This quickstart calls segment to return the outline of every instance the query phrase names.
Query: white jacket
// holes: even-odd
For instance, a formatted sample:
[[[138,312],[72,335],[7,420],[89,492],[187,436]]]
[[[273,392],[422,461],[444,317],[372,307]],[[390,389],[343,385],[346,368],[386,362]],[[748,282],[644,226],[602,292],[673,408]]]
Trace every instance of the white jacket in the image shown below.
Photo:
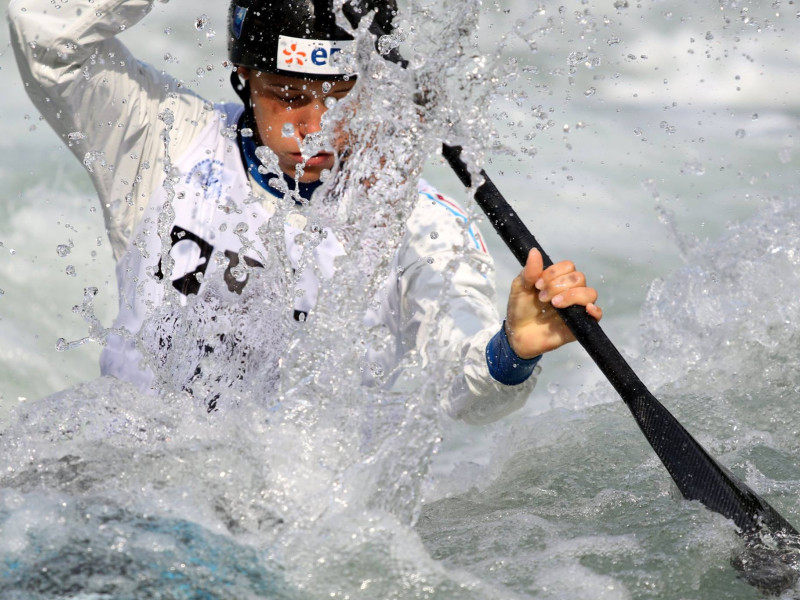
[[[44,117],[86,167],[98,193],[115,259],[120,293],[120,315],[115,322],[135,333],[141,322],[144,293],[132,274],[145,267],[142,257],[142,218],[161,205],[154,200],[163,192],[165,151],[159,114],[168,108],[175,117],[169,140],[169,163],[187,171],[180,174],[187,187],[194,184],[187,176],[202,148],[235,143],[224,139],[221,124],[230,123],[242,108],[227,104],[215,107],[151,66],[137,61],[113,35],[134,25],[149,12],[153,0],[72,0],[58,8],[49,0],[12,0],[8,9],[13,48],[29,95]],[[367,325],[382,324],[397,334],[398,343],[382,361],[397,364],[408,348],[425,348],[434,334],[443,352],[461,361],[463,372],[441,403],[450,416],[477,424],[494,421],[523,406],[535,383],[535,377],[515,386],[502,385],[489,375],[485,346],[502,325],[494,305],[493,267],[477,231],[472,232],[475,247],[454,275],[445,280],[441,271],[453,255],[453,245],[463,245],[463,229],[456,224],[459,207],[423,183],[420,187],[420,201],[406,224],[406,233],[392,262],[401,276],[385,284],[388,292],[377,315],[366,319]],[[110,338],[103,370],[146,387],[148,378],[130,370],[131,358],[123,340]],[[222,167],[232,180],[225,193],[264,194],[250,186],[238,152],[228,152]],[[449,314],[441,316],[438,303],[443,291],[448,300]],[[207,219],[214,220],[216,203],[212,197]],[[184,229],[203,229],[199,221]],[[240,248],[216,248],[236,252]],[[181,218],[191,219],[191,210]]]

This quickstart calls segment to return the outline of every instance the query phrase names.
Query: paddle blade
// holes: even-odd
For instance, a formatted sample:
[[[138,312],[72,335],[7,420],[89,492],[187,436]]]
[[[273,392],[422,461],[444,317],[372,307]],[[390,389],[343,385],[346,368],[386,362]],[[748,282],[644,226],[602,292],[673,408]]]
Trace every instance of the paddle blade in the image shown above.
[[[699,501],[708,508],[732,520],[744,533],[753,533],[766,527],[770,532],[797,535],[797,531],[768,503],[711,456],[706,451],[677,420],[649,391],[625,400],[638,425],[686,499]]]

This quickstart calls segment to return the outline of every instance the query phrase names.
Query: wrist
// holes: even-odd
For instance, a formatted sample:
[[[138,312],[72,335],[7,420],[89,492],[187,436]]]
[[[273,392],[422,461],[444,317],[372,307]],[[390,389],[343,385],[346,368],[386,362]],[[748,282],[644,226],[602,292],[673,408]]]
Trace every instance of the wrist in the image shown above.
[[[532,360],[542,356],[543,352],[525,353],[520,351],[517,346],[514,332],[511,330],[507,319],[503,321],[502,330],[510,350],[517,359],[525,361],[528,360]]]
[[[530,377],[540,359],[541,355],[528,359],[523,358],[516,354],[509,342],[505,322],[500,330],[488,343],[486,349],[486,358],[489,372],[493,379],[505,385],[517,385],[522,383]]]

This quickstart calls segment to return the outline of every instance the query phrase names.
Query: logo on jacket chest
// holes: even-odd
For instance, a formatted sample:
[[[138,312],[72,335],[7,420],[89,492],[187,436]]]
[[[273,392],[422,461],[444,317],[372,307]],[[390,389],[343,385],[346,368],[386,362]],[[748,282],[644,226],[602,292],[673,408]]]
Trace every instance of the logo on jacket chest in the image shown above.
[[[205,199],[217,199],[221,197],[223,189],[223,183],[224,163],[219,160],[209,158],[198,163],[190,170],[185,179],[185,183],[203,189],[203,195]]]
[[[169,254],[174,260],[174,268],[171,278],[173,287],[183,296],[196,295],[199,291],[215,251],[215,247],[208,241],[196,234],[175,224],[170,233],[172,247]],[[225,249],[223,252],[228,264],[223,274],[223,279],[229,291],[234,293],[241,294],[249,279],[248,268],[263,268],[263,264],[257,260],[247,256],[242,257],[247,269],[240,268],[240,253]],[[158,267],[154,275],[157,280],[162,280],[164,276],[162,260],[159,260]]]

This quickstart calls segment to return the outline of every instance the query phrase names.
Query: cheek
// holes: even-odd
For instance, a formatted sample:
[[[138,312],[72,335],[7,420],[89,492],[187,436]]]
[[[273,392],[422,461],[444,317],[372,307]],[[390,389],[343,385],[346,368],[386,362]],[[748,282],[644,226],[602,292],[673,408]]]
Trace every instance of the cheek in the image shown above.
[[[273,149],[291,141],[291,138],[286,138],[282,135],[282,131],[284,124],[289,123],[294,126],[293,116],[292,111],[287,111],[284,103],[271,102],[262,100],[254,103],[254,111],[258,128],[259,134],[263,143]]]

